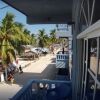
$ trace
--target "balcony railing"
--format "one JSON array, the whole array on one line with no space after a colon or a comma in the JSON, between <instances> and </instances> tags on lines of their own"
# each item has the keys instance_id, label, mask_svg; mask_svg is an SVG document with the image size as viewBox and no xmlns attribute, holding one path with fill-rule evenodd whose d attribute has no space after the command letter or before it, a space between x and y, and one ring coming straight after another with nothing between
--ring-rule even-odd
<instances>
[{"instance_id":1,"label":"balcony railing","mask_svg":"<svg viewBox=\"0 0 100 100\"><path fill-rule=\"evenodd\" d=\"M69 67L69 54L57 54L56 57L56 68L65 68Z\"/></svg>"},{"instance_id":2,"label":"balcony railing","mask_svg":"<svg viewBox=\"0 0 100 100\"><path fill-rule=\"evenodd\" d=\"M26 84L14 97L10 100L67 100L65 99L71 100L71 81L65 81L49 80L32 80L27 83L29 84Z\"/></svg>"}]
</instances>

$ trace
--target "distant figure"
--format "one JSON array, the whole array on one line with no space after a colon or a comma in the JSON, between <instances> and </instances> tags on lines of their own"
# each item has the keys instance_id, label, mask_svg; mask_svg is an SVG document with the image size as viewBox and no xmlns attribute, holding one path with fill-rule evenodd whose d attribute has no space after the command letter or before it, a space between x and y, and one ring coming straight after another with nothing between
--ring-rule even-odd
<instances>
[{"instance_id":1,"label":"distant figure","mask_svg":"<svg viewBox=\"0 0 100 100\"><path fill-rule=\"evenodd\" d=\"M64 54L64 50L65 51L63 46L62 53L63 54Z\"/></svg>"},{"instance_id":2,"label":"distant figure","mask_svg":"<svg viewBox=\"0 0 100 100\"><path fill-rule=\"evenodd\" d=\"M54 55L54 48L55 47L51 46L51 51Z\"/></svg>"},{"instance_id":3,"label":"distant figure","mask_svg":"<svg viewBox=\"0 0 100 100\"><path fill-rule=\"evenodd\" d=\"M22 73L23 73L23 71L21 65L19 67L19 72Z\"/></svg>"}]
</instances>

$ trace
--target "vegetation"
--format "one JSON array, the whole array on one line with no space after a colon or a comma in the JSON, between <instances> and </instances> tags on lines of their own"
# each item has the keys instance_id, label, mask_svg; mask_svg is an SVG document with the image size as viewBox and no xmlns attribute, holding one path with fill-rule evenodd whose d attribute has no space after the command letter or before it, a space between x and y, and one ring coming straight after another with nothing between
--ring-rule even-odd
<instances>
[{"instance_id":1,"label":"vegetation","mask_svg":"<svg viewBox=\"0 0 100 100\"><path fill-rule=\"evenodd\" d=\"M47 45L47 41L48 37L46 34L44 28L43 30L39 30L38 39L38 46L43 48L44 47Z\"/></svg>"},{"instance_id":2,"label":"vegetation","mask_svg":"<svg viewBox=\"0 0 100 100\"><path fill-rule=\"evenodd\" d=\"M56 34L56 30L54 29L55 30L51 30L50 35L51 42L52 44L57 42Z\"/></svg>"},{"instance_id":3,"label":"vegetation","mask_svg":"<svg viewBox=\"0 0 100 100\"><path fill-rule=\"evenodd\" d=\"M0 55L2 59L3 67L6 67L9 62L11 62L16 59L15 54L14 50L15 51L16 50L20 50L17 48L23 44L30 44L33 39L34 38L30 36L32 35L28 34L31 33L25 29L24 28L22 24L17 22L14 22L14 15L10 13L7 13L5 17L2 21L2 25L0 27Z\"/></svg>"},{"instance_id":4,"label":"vegetation","mask_svg":"<svg viewBox=\"0 0 100 100\"><path fill-rule=\"evenodd\" d=\"M38 43L38 46L43 48L44 47L48 47L53 44L58 42L58 38L57 40L55 34L56 34L56 30L52 30L50 33L50 36L46 34L45 30L43 29L44 30L39 30L39 33L37 37L27 29L25 29L23 24L18 22L15 22L14 20L15 16L13 14L9 13L8 12L2 21L2 23L0 27L0 56L2 59L3 67L6 67L8 63L9 63L16 59L15 52L16 50L19 54L20 53L22 49L18 49L21 48L21 45L28 45L26 44L36 46L36 43Z\"/></svg>"}]
</instances>

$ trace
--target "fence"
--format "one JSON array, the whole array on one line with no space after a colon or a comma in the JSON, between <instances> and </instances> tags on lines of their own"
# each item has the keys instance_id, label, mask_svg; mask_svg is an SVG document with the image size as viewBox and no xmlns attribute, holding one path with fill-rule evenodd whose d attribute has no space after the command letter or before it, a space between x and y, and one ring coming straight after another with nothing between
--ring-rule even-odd
<instances>
[{"instance_id":1,"label":"fence","mask_svg":"<svg viewBox=\"0 0 100 100\"><path fill-rule=\"evenodd\" d=\"M56 68L65 68L69 67L69 54L57 54L56 57Z\"/></svg>"}]
</instances>

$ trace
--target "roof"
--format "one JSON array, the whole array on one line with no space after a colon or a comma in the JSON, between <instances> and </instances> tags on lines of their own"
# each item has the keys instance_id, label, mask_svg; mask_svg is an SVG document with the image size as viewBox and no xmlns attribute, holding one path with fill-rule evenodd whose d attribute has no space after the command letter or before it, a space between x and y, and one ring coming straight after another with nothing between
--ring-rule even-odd
<instances>
[{"instance_id":1,"label":"roof","mask_svg":"<svg viewBox=\"0 0 100 100\"><path fill-rule=\"evenodd\" d=\"M72 4L73 0L1 0L3 1L14 8L21 12L27 16L27 23L30 24L50 24L48 23L52 24L55 24L60 23L58 24L62 23L60 24L71 22L72 18Z\"/></svg>"},{"instance_id":2,"label":"roof","mask_svg":"<svg viewBox=\"0 0 100 100\"><path fill-rule=\"evenodd\" d=\"M77 39L88 38L99 37L100 35L100 20L97 21L97 22L92 25L82 32L77 36Z\"/></svg>"}]
</instances>

